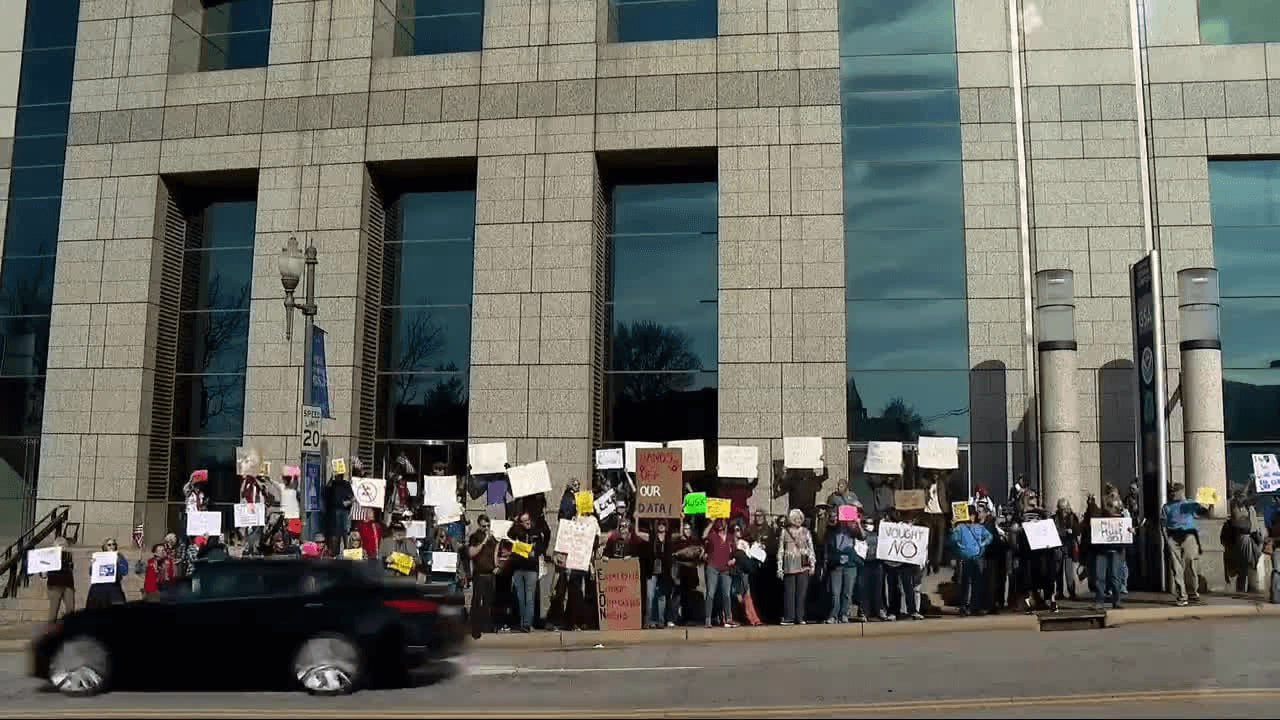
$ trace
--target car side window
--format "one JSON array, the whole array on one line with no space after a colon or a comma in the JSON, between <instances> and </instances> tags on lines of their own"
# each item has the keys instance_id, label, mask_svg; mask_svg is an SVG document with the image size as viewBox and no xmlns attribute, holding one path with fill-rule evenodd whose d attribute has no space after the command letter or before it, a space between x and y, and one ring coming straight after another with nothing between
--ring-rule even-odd
<instances>
[{"instance_id":1,"label":"car side window","mask_svg":"<svg viewBox=\"0 0 1280 720\"><path fill-rule=\"evenodd\" d=\"M192 583L192 596L196 599L205 600L260 596L266 591L262 576L258 573L228 566L204 568L196 573Z\"/></svg>"}]
</instances>

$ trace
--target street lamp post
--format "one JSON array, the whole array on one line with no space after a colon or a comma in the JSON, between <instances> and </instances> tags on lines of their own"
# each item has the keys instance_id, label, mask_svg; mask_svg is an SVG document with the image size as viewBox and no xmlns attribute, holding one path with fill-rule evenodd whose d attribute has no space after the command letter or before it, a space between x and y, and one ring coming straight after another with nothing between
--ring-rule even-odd
<instances>
[{"instance_id":1,"label":"street lamp post","mask_svg":"<svg viewBox=\"0 0 1280 720\"><path fill-rule=\"evenodd\" d=\"M1225 436L1220 325L1220 297L1218 271L1213 268L1188 268L1178 272L1180 351L1186 486L1187 496L1193 499L1202 487L1213 487L1220 501L1213 508L1213 517L1225 517L1227 485L1226 480Z\"/></svg>"},{"instance_id":2,"label":"street lamp post","mask_svg":"<svg viewBox=\"0 0 1280 720\"><path fill-rule=\"evenodd\" d=\"M1073 272L1065 269L1042 270L1035 274L1037 346L1040 370L1041 494L1044 507L1052 508L1059 499L1066 498L1076 507L1081 507L1085 497L1080 475L1080 463L1077 376L1077 345L1074 323L1075 313Z\"/></svg>"},{"instance_id":3,"label":"street lamp post","mask_svg":"<svg viewBox=\"0 0 1280 720\"><path fill-rule=\"evenodd\" d=\"M315 302L315 273L318 262L315 246L308 238L305 252L300 248L296 237L291 236L278 259L278 268L285 293L286 326L285 333L286 340L291 342L293 329L293 312L296 308L305 317L304 334L304 375L302 379L302 402L303 406L312 404L312 376L314 372L313 335L317 306ZM303 532L302 536L304 540L311 536L310 520L311 511L306 508L306 472L300 477ZM304 298L302 304L295 300L295 292L305 273ZM303 457L303 466L307 465Z\"/></svg>"}]
</instances>

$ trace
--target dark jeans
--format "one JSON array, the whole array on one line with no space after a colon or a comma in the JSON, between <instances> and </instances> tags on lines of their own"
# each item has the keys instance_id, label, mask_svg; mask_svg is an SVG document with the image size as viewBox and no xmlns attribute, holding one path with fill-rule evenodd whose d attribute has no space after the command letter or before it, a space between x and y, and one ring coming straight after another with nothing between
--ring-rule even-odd
<instances>
[{"instance_id":1,"label":"dark jeans","mask_svg":"<svg viewBox=\"0 0 1280 720\"><path fill-rule=\"evenodd\" d=\"M855 601L859 566L855 564L831 567L828 571L830 594L830 609L828 613L828 619L848 619Z\"/></svg>"},{"instance_id":2,"label":"dark jeans","mask_svg":"<svg viewBox=\"0 0 1280 720\"><path fill-rule=\"evenodd\" d=\"M576 627L584 627L590 624L586 618L586 611L589 607L586 602L587 574L582 571L558 570L547 621L569 628Z\"/></svg>"},{"instance_id":3,"label":"dark jeans","mask_svg":"<svg viewBox=\"0 0 1280 720\"><path fill-rule=\"evenodd\" d=\"M861 607L863 614L870 618L878 616L885 610L884 598L885 586L885 567L881 561L868 559L864 564L860 577L861 585L862 603Z\"/></svg>"},{"instance_id":4,"label":"dark jeans","mask_svg":"<svg viewBox=\"0 0 1280 720\"><path fill-rule=\"evenodd\" d=\"M962 583L962 589L960 599L960 607L970 610L988 610L988 597L989 599L986 571L986 560L982 557L963 560L961 569Z\"/></svg>"},{"instance_id":5,"label":"dark jeans","mask_svg":"<svg viewBox=\"0 0 1280 720\"><path fill-rule=\"evenodd\" d=\"M482 633L492 632L492 609L496 588L496 583L494 575L488 573L475 576L473 583L473 594L470 615L473 637L479 638Z\"/></svg>"},{"instance_id":6,"label":"dark jeans","mask_svg":"<svg viewBox=\"0 0 1280 720\"><path fill-rule=\"evenodd\" d=\"M1104 550L1097 550L1094 554L1093 576L1096 582L1095 597L1095 604L1102 605L1106 600L1109 594L1114 604L1118 604L1120 599L1120 564L1122 560L1121 549L1106 549Z\"/></svg>"},{"instance_id":7,"label":"dark jeans","mask_svg":"<svg viewBox=\"0 0 1280 720\"><path fill-rule=\"evenodd\" d=\"M535 617L535 598L537 594L539 577L537 570L515 570L512 576L512 589L515 597L519 615L519 626L523 631L532 628Z\"/></svg>"},{"instance_id":8,"label":"dark jeans","mask_svg":"<svg viewBox=\"0 0 1280 720\"><path fill-rule=\"evenodd\" d=\"M732 604L731 593L732 575L728 571L720 572L710 565L704 567L704 609L705 607L704 622L710 625L714 620L714 612L718 604L718 606L723 618L722 622L727 623L732 622Z\"/></svg>"},{"instance_id":9,"label":"dark jeans","mask_svg":"<svg viewBox=\"0 0 1280 720\"><path fill-rule=\"evenodd\" d=\"M944 548L947 536L946 532L947 526L947 520L945 514L925 514L925 523L929 530L929 545L928 564L932 570L942 567L943 563Z\"/></svg>"},{"instance_id":10,"label":"dark jeans","mask_svg":"<svg viewBox=\"0 0 1280 720\"><path fill-rule=\"evenodd\" d=\"M886 576L889 594L889 608L890 614L899 614L903 612L903 601L905 598L905 613L909 615L916 614L918 610L917 597L915 589L917 570L914 566L908 565L894 566L886 566Z\"/></svg>"},{"instance_id":11,"label":"dark jeans","mask_svg":"<svg viewBox=\"0 0 1280 720\"><path fill-rule=\"evenodd\" d=\"M806 604L810 575L802 572L784 575L783 592L783 603L784 607L783 622L797 622L805 621Z\"/></svg>"},{"instance_id":12,"label":"dark jeans","mask_svg":"<svg viewBox=\"0 0 1280 720\"><path fill-rule=\"evenodd\" d=\"M670 575L666 574L648 576L646 580L646 620L647 624L661 625L667 622L674 622L675 612L674 604L671 603L673 592L673 581Z\"/></svg>"}]
</instances>

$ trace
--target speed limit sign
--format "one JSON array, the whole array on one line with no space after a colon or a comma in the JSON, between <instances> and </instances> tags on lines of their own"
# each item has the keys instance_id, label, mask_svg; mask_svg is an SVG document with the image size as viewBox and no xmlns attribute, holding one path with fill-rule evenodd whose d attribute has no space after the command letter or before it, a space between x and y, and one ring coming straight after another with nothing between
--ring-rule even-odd
<instances>
[{"instance_id":1,"label":"speed limit sign","mask_svg":"<svg viewBox=\"0 0 1280 720\"><path fill-rule=\"evenodd\" d=\"M319 453L323 436L322 427L323 417L322 408L319 406L303 405L302 410L301 448L303 453Z\"/></svg>"}]
</instances>

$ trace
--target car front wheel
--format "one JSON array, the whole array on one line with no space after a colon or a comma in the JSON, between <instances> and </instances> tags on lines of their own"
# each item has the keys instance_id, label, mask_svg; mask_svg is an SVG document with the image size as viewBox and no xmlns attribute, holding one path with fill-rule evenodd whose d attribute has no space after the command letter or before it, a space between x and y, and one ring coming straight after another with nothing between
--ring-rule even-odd
<instances>
[{"instance_id":1,"label":"car front wheel","mask_svg":"<svg viewBox=\"0 0 1280 720\"><path fill-rule=\"evenodd\" d=\"M354 644L345 638L331 635L324 635L308 639L298 650L294 663L294 675L303 690L313 695L330 696L349 694L358 688L362 670L360 652Z\"/></svg>"},{"instance_id":2,"label":"car front wheel","mask_svg":"<svg viewBox=\"0 0 1280 720\"><path fill-rule=\"evenodd\" d=\"M50 662L49 671L49 679L54 688L64 695L82 697L95 695L106 690L110 671L109 654L105 647L95 639L83 637L69 639L56 652Z\"/></svg>"}]
</instances>

